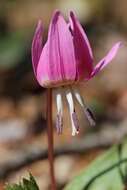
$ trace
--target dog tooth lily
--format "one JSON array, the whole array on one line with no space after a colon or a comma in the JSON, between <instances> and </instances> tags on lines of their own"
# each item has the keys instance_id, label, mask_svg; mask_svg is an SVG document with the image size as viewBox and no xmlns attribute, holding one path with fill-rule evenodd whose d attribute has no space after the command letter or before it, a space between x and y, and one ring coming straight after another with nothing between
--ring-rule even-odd
<instances>
[{"instance_id":1,"label":"dog tooth lily","mask_svg":"<svg viewBox=\"0 0 127 190\"><path fill-rule=\"evenodd\" d=\"M72 11L70 11L69 18L69 23L66 22L58 9L54 14L51 20L48 33L48 38L46 43L43 47L42 42L42 26L41 21L39 21L36 29L32 44L32 61L34 73L38 82L42 87L47 88L51 88L55 87L59 88L56 96L57 108L56 125L58 134L62 134L63 119L62 94L60 90L62 85L62 87L69 85L65 93L67 101L69 105L71 119L72 125L72 135L78 134L79 130L79 124L77 116L74 105L73 96L75 97L81 106L87 118L91 125L95 125L95 121L92 113L86 106L83 99L80 94L76 86L76 85L80 83L84 83L92 78L100 72L116 55L121 43L117 42L111 49L107 55L94 67L93 64L93 56L91 48L87 37L78 20Z\"/></svg>"}]
</instances>

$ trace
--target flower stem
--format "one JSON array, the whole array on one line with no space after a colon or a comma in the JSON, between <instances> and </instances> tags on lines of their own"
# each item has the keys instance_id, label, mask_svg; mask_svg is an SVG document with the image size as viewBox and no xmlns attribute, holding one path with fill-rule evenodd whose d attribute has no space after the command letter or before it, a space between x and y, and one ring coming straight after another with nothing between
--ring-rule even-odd
<instances>
[{"instance_id":1,"label":"flower stem","mask_svg":"<svg viewBox=\"0 0 127 190\"><path fill-rule=\"evenodd\" d=\"M47 124L48 140L48 154L50 174L50 180L51 190L55 190L56 188L55 183L54 168L54 164L53 149L53 133L52 118L52 90L53 89L49 88L47 90Z\"/></svg>"}]
</instances>

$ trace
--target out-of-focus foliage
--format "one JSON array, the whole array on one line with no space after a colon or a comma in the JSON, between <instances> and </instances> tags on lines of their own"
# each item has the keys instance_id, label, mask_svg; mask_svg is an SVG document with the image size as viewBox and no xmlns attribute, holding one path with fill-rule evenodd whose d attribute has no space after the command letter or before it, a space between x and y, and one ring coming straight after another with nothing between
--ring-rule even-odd
<instances>
[{"instance_id":1,"label":"out-of-focus foliage","mask_svg":"<svg viewBox=\"0 0 127 190\"><path fill-rule=\"evenodd\" d=\"M12 67L16 66L16 64L18 64L24 55L26 50L26 44L28 41L27 39L26 41L25 35L21 34L15 32L15 33L11 34L13 33L8 34L7 36L3 37L0 38L0 66L1 70L3 67L3 69L8 68L8 69Z\"/></svg>"},{"instance_id":2,"label":"out-of-focus foliage","mask_svg":"<svg viewBox=\"0 0 127 190\"><path fill-rule=\"evenodd\" d=\"M79 176L78 176L71 182L66 186L64 190L103 190L124 190L124 185L126 185L127 177L127 140L125 140L121 145L113 147L106 153L98 158L84 170L81 172Z\"/></svg>"}]
</instances>

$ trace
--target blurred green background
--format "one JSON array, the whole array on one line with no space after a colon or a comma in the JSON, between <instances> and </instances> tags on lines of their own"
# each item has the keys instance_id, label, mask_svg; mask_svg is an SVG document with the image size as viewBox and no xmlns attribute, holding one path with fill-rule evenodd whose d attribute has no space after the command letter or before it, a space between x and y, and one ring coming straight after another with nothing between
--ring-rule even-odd
<instances>
[{"instance_id":1,"label":"blurred green background","mask_svg":"<svg viewBox=\"0 0 127 190\"><path fill-rule=\"evenodd\" d=\"M105 0L52 0L5 0L1 0L0 3L0 189L3 190L6 181L13 182L17 181L22 175L27 176L29 170L33 173L41 189L46 190L49 188L48 165L47 157L41 161L39 156L31 161L27 158L33 156L37 151L37 155L43 154L43 149L47 148L46 125L45 106L46 108L45 95L45 90L39 86L33 74L31 58L31 43L38 20L41 19L43 27L43 44L46 41L49 23L52 15L55 9L59 9L68 21L68 16L69 10L73 10L85 30L91 44L94 56L94 64L96 64L110 49L118 40L124 42L116 57L99 76L93 79L83 86L79 86L87 104L95 114L97 121L97 125L94 129L90 127L81 110L77 104L77 110L80 122L80 134L74 138L71 137L71 126L68 114L68 107L66 101L64 101L64 116L65 122L62 136L58 136L54 127L55 147L62 146L63 150L55 159L56 178L58 189L62 189L66 183L68 183L83 168L99 154L100 154L107 148L99 145L91 150L85 151L84 143L82 145L82 152L75 148L75 155L70 147L70 153L63 154L66 148L67 142L73 142L70 146L87 138L91 134L100 135L102 130L108 130L104 134L104 139L114 139L108 147L120 140L118 135L114 135L114 130L124 131L120 137L125 138L127 131L125 127L127 124L127 51L127 13L126 9L127 5L127 0L113 0L109 1ZM56 108L55 95L56 91L54 88L53 95L53 121L55 127L55 118Z\"/></svg>"}]
</instances>

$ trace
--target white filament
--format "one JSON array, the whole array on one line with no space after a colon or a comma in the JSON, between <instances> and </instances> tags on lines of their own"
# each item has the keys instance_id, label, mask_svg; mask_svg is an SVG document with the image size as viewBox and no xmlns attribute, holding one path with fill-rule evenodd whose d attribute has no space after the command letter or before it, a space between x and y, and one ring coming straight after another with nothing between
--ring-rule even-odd
<instances>
[{"instance_id":1,"label":"white filament","mask_svg":"<svg viewBox=\"0 0 127 190\"><path fill-rule=\"evenodd\" d=\"M76 130L72 116L72 115L74 111L74 104L72 94L70 89L66 91L66 97L69 105L70 113L71 120L72 124L72 136L76 136L75 135L77 132L77 130Z\"/></svg>"},{"instance_id":2,"label":"white filament","mask_svg":"<svg viewBox=\"0 0 127 190\"><path fill-rule=\"evenodd\" d=\"M63 114L63 105L62 98L62 94L59 90L56 95L57 111L57 113L61 115Z\"/></svg>"},{"instance_id":3,"label":"white filament","mask_svg":"<svg viewBox=\"0 0 127 190\"><path fill-rule=\"evenodd\" d=\"M77 88L76 87L72 87L74 94L77 100L81 106L85 109L87 109L87 107L85 105L84 101Z\"/></svg>"},{"instance_id":4,"label":"white filament","mask_svg":"<svg viewBox=\"0 0 127 190\"><path fill-rule=\"evenodd\" d=\"M84 101L79 92L77 88L76 87L72 87L73 91L74 94L77 100L83 109L86 116L91 126L95 126L96 122L95 124L95 120L94 117L92 113L85 105Z\"/></svg>"}]
</instances>

